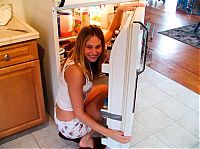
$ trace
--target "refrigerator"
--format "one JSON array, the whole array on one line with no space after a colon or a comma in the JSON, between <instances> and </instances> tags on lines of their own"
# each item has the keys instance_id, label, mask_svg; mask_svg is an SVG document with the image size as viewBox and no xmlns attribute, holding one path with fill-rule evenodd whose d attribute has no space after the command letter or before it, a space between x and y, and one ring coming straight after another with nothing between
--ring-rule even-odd
<instances>
[{"instance_id":1,"label":"refrigerator","mask_svg":"<svg viewBox=\"0 0 200 149\"><path fill-rule=\"evenodd\" d=\"M147 48L148 31L144 24L145 7L138 7L133 11L127 11L124 15L120 29L120 31L113 45L110 56L109 64L102 64L102 72L109 74L108 84L109 88L108 95L108 104L107 109L102 109L102 114L107 120L107 124L109 128L119 130L124 132L124 135L130 136L132 133L133 121L136 98L138 76L144 71L145 67L146 52ZM35 0L34 3L30 0L24 1L26 17L26 21L36 29L40 34L40 38L38 42L45 51L44 64L47 89L47 110L53 118L53 109L57 93L58 83L58 79L60 75L60 64L59 43L64 40L59 38L58 23L58 11L68 9L91 6L113 4L127 2L134 2L130 0L63 0L59 2L43 0L44 1ZM102 143L108 146L106 148L129 148L130 144L122 144L113 140L110 138L102 138Z\"/></svg>"}]
</instances>

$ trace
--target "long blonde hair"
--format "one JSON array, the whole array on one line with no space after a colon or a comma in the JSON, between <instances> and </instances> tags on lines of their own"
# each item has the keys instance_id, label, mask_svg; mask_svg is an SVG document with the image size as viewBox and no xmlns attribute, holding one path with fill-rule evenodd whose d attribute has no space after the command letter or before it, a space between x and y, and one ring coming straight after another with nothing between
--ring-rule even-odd
<instances>
[{"instance_id":1,"label":"long blonde hair","mask_svg":"<svg viewBox=\"0 0 200 149\"><path fill-rule=\"evenodd\" d=\"M86 27L83 27L79 33L75 43L75 47L69 52L69 57L72 61L73 59L75 63L79 63L82 69L83 69L83 73L86 75L90 74L90 70L88 70L86 66L90 65L93 76L94 79L98 79L99 75L101 71L101 66L104 60L105 56L105 41L103 33L101 29L97 26L93 25L90 25ZM86 42L93 36L95 36L101 40L102 51L96 62L93 62L89 63L85 58L84 51L86 44Z\"/></svg>"}]
</instances>

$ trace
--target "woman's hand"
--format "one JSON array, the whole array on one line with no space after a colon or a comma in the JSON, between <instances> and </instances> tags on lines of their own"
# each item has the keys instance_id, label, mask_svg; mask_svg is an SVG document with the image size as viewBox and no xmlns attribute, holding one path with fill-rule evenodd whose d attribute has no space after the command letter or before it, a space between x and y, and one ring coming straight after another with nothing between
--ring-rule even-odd
<instances>
[{"instance_id":1,"label":"woman's hand","mask_svg":"<svg viewBox=\"0 0 200 149\"><path fill-rule=\"evenodd\" d=\"M135 7L145 7L145 4L143 3L132 3L128 4L125 4L118 7L117 8L118 13L119 12L130 11L135 9Z\"/></svg>"},{"instance_id":2,"label":"woman's hand","mask_svg":"<svg viewBox=\"0 0 200 149\"><path fill-rule=\"evenodd\" d=\"M115 130L109 129L109 136L107 136L113 139L118 142L122 143L126 144L124 143L129 143L132 139L132 137L130 136L124 136L123 132Z\"/></svg>"}]
</instances>

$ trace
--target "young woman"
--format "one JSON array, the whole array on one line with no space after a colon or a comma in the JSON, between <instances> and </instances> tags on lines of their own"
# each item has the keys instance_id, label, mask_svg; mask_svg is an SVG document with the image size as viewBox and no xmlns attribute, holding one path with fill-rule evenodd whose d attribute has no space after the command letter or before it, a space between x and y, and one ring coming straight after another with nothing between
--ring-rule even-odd
<instances>
[{"instance_id":1,"label":"young woman","mask_svg":"<svg viewBox=\"0 0 200 149\"><path fill-rule=\"evenodd\" d=\"M57 125L60 132L66 137L72 139L78 138L82 137L79 143L80 147L89 147L93 148L93 144L92 133L96 131L107 137L110 137L115 140L122 143L127 143L131 141L131 136L124 136L122 132L106 128L100 124L103 119L100 114L100 110L103 106L104 100L108 95L108 90L107 85L101 85L93 86L92 83L95 79L98 79L101 69L101 65L104 61L105 49L105 41L108 41L111 37L114 31L119 28L121 21L123 12L127 10L131 10L135 8L135 6L144 6L143 4L133 3L135 4L123 5L118 7L113 20L105 36L99 27L90 25L90 26L82 28L82 29L79 33L75 44L75 48L70 52L69 57L64 64L62 71L60 80L59 84L58 95L55 108L55 121Z\"/></svg>"}]
</instances>

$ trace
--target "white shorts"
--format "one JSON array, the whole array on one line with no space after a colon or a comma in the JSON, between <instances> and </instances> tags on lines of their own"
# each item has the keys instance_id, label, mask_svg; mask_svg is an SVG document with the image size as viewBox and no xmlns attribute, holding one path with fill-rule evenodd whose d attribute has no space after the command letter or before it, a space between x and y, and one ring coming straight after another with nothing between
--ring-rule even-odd
<instances>
[{"instance_id":1,"label":"white shorts","mask_svg":"<svg viewBox=\"0 0 200 149\"><path fill-rule=\"evenodd\" d=\"M57 119L56 115L55 113L54 119L59 131L66 137L70 139L80 138L81 137L85 135L92 130L90 129L92 128L90 128L84 124L76 118L73 119L69 121L61 121Z\"/></svg>"}]
</instances>

